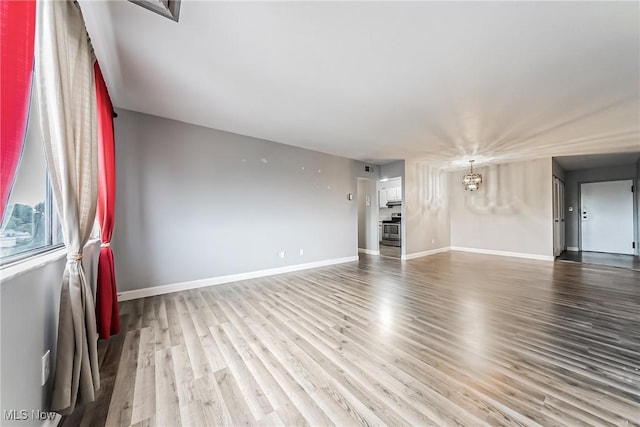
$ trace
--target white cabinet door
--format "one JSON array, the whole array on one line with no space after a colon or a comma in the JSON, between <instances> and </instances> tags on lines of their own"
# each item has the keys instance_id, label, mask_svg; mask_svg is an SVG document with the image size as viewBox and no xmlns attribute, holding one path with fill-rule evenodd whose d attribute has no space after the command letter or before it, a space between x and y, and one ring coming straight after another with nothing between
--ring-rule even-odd
<instances>
[{"instance_id":1,"label":"white cabinet door","mask_svg":"<svg viewBox=\"0 0 640 427\"><path fill-rule=\"evenodd\" d=\"M392 188L387 188L387 200L390 201L396 201L396 197L395 187L390 187Z\"/></svg>"},{"instance_id":2,"label":"white cabinet door","mask_svg":"<svg viewBox=\"0 0 640 427\"><path fill-rule=\"evenodd\" d=\"M379 190L379 207L382 208L386 208L387 206L388 197L387 196L387 189L383 188Z\"/></svg>"},{"instance_id":3,"label":"white cabinet door","mask_svg":"<svg viewBox=\"0 0 640 427\"><path fill-rule=\"evenodd\" d=\"M387 188L386 191L387 201L391 201L393 202L400 201L400 192L398 187L390 187L392 188Z\"/></svg>"}]
</instances>

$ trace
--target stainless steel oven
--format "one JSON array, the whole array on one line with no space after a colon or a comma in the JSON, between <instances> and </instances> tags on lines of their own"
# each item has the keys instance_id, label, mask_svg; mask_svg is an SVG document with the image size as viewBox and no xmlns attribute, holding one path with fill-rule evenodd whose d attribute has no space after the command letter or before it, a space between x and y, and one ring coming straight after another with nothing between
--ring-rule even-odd
<instances>
[{"instance_id":1,"label":"stainless steel oven","mask_svg":"<svg viewBox=\"0 0 640 427\"><path fill-rule=\"evenodd\" d=\"M386 245L397 246L401 246L401 213L393 213L391 219L382 221L382 236L381 243Z\"/></svg>"},{"instance_id":2,"label":"stainless steel oven","mask_svg":"<svg viewBox=\"0 0 640 427\"><path fill-rule=\"evenodd\" d=\"M401 224L399 223L383 223L383 235L382 240L393 241L399 241L401 232L400 230Z\"/></svg>"}]
</instances>

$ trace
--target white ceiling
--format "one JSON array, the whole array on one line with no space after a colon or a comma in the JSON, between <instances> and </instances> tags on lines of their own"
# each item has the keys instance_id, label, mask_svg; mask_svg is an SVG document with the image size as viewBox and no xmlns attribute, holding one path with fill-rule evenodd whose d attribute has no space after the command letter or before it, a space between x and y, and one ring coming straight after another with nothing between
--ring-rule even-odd
<instances>
[{"instance_id":1,"label":"white ceiling","mask_svg":"<svg viewBox=\"0 0 640 427\"><path fill-rule=\"evenodd\" d=\"M494 161L548 156L637 151L640 147L640 9L639 2L239 2L183 1L178 24L127 1L81 1L92 41L115 106L365 161L413 158L447 162L469 156Z\"/></svg>"}]
</instances>

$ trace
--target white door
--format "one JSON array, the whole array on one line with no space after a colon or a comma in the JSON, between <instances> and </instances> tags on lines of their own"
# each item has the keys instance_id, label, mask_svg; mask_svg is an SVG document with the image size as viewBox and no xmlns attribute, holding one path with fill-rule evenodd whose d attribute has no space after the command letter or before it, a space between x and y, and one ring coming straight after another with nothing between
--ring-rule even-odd
<instances>
[{"instance_id":1,"label":"white door","mask_svg":"<svg viewBox=\"0 0 640 427\"><path fill-rule=\"evenodd\" d=\"M633 205L632 180L612 181L581 184L581 250L588 251L627 254L633 254Z\"/></svg>"}]
</instances>

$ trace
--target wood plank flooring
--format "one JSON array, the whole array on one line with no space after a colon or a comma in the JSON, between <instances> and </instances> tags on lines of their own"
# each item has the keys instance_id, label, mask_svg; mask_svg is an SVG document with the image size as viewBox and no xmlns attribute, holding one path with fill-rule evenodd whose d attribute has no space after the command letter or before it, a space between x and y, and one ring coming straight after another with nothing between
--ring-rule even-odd
<instances>
[{"instance_id":1,"label":"wood plank flooring","mask_svg":"<svg viewBox=\"0 0 640 427\"><path fill-rule=\"evenodd\" d=\"M600 265L614 267L628 268L640 271L640 256L594 252L581 251L577 252L565 251L556 259L559 261L580 262L580 263Z\"/></svg>"},{"instance_id":2,"label":"wood plank flooring","mask_svg":"<svg viewBox=\"0 0 640 427\"><path fill-rule=\"evenodd\" d=\"M111 369L114 393L93 404L109 410L93 418L91 404L79 416L65 419L65 425L150 426L403 425L572 425L639 425L640 416L640 272L615 268L599 268L583 264L555 263L451 252L405 262L363 255L358 262L153 297L120 304L124 331L112 340L122 343L117 374Z\"/></svg>"},{"instance_id":3,"label":"wood plank flooring","mask_svg":"<svg viewBox=\"0 0 640 427\"><path fill-rule=\"evenodd\" d=\"M397 246L389 246L381 244L379 246L379 250L380 256L400 259L401 257L401 247Z\"/></svg>"}]
</instances>

